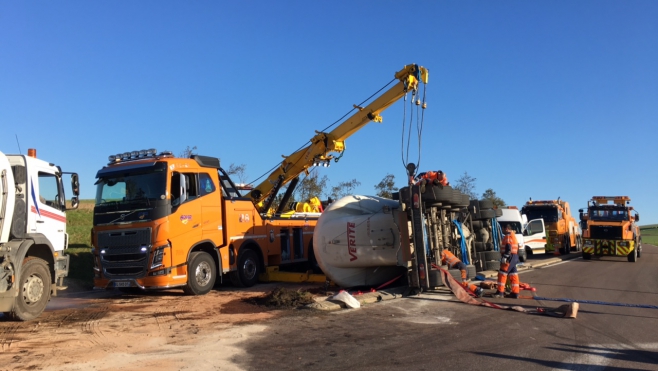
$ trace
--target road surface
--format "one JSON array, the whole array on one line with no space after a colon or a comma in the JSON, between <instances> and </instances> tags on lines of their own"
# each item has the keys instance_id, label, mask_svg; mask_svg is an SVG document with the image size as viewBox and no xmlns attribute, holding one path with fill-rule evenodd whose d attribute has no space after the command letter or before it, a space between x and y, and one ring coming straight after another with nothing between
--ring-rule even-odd
<instances>
[{"instance_id":1,"label":"road surface","mask_svg":"<svg viewBox=\"0 0 658 371\"><path fill-rule=\"evenodd\" d=\"M273 289L276 284L261 284L247 290L221 287L204 296L190 297L176 291L134 296L121 296L117 292L73 291L53 299L44 315L35 321L19 323L0 319L0 370L185 370L397 370L402 369L425 370L447 369L480 370L658 370L658 310L582 304L577 319L562 319L473 306L454 301L453 296L431 293L368 305L359 309L324 312L309 310L273 310L249 302ZM646 245L642 257L634 264L620 258L586 261L579 259L521 273L520 279L537 287L537 294L544 297L565 298L658 306L658 247ZM495 302L535 307L539 306L556 307L563 303L526 299L499 299Z\"/></svg>"}]
</instances>

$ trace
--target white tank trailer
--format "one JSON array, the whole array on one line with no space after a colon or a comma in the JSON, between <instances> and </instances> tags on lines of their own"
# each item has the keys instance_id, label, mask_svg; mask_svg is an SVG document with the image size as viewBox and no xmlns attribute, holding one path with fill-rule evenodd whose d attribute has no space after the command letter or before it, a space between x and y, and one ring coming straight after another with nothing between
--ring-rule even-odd
<instances>
[{"instance_id":1,"label":"white tank trailer","mask_svg":"<svg viewBox=\"0 0 658 371\"><path fill-rule=\"evenodd\" d=\"M341 287L369 286L374 287L406 274L408 257L401 243L401 236L407 236L405 225L400 228L400 223L407 223L405 218L401 218L400 201L372 196L351 195L340 199L331 204L321 215L316 225L313 239L314 253L320 267L327 277Z\"/></svg>"}]
</instances>

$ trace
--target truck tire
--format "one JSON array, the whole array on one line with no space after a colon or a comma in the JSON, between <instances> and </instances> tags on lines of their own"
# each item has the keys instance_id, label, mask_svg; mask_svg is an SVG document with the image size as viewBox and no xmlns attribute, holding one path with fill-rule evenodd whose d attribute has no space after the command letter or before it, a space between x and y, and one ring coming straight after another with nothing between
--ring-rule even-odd
<instances>
[{"instance_id":1,"label":"truck tire","mask_svg":"<svg viewBox=\"0 0 658 371\"><path fill-rule=\"evenodd\" d=\"M592 254L583 252L582 254L582 258L585 260L591 260L591 255Z\"/></svg>"},{"instance_id":2,"label":"truck tire","mask_svg":"<svg viewBox=\"0 0 658 371\"><path fill-rule=\"evenodd\" d=\"M472 223L472 226L474 230L478 230L482 228L483 226L482 222L478 220L474 220Z\"/></svg>"},{"instance_id":3,"label":"truck tire","mask_svg":"<svg viewBox=\"0 0 658 371\"><path fill-rule=\"evenodd\" d=\"M519 250L518 257L519 255L519 261L522 262L526 262L527 258L526 252L525 249L523 250Z\"/></svg>"},{"instance_id":4,"label":"truck tire","mask_svg":"<svg viewBox=\"0 0 658 371\"><path fill-rule=\"evenodd\" d=\"M486 252L487 251L494 251L494 244L490 242L487 242L485 245ZM500 252L495 252L498 253Z\"/></svg>"},{"instance_id":5,"label":"truck tire","mask_svg":"<svg viewBox=\"0 0 658 371\"><path fill-rule=\"evenodd\" d=\"M215 262L209 254L201 251L190 253L190 257L188 263L188 277L186 286L183 289L186 294L191 295L203 295L209 292L214 286L216 279L216 269Z\"/></svg>"},{"instance_id":6,"label":"truck tire","mask_svg":"<svg viewBox=\"0 0 658 371\"><path fill-rule=\"evenodd\" d=\"M564 239L563 240L562 248L560 249L560 253L563 255L567 255L569 254L571 250L571 246L570 235L565 235Z\"/></svg>"},{"instance_id":7,"label":"truck tire","mask_svg":"<svg viewBox=\"0 0 658 371\"><path fill-rule=\"evenodd\" d=\"M483 257L485 261L499 261L501 257L501 253L496 251L487 251L483 252Z\"/></svg>"},{"instance_id":8,"label":"truck tire","mask_svg":"<svg viewBox=\"0 0 658 371\"><path fill-rule=\"evenodd\" d=\"M441 276L441 271L437 269L431 269L428 276L429 280L429 286L432 287L439 287L443 286L443 282Z\"/></svg>"},{"instance_id":9,"label":"truck tire","mask_svg":"<svg viewBox=\"0 0 658 371\"><path fill-rule=\"evenodd\" d=\"M494 208L495 216L498 217L502 216L502 209L497 209L499 208L495 209Z\"/></svg>"},{"instance_id":10,"label":"truck tire","mask_svg":"<svg viewBox=\"0 0 658 371\"><path fill-rule=\"evenodd\" d=\"M15 299L14 307L10 315L14 320L27 321L37 318L44 310L50 298L51 292L51 277L47 262L42 259L34 257L28 257L23 261L23 265L18 283L18 295Z\"/></svg>"},{"instance_id":11,"label":"truck tire","mask_svg":"<svg viewBox=\"0 0 658 371\"><path fill-rule=\"evenodd\" d=\"M434 185L430 186L428 185L425 192L422 196L423 200L428 202L432 202L451 203L453 198L453 189L449 186Z\"/></svg>"},{"instance_id":12,"label":"truck tire","mask_svg":"<svg viewBox=\"0 0 658 371\"><path fill-rule=\"evenodd\" d=\"M481 209L480 212L480 219L491 219L495 217L495 211L492 209Z\"/></svg>"},{"instance_id":13,"label":"truck tire","mask_svg":"<svg viewBox=\"0 0 658 371\"><path fill-rule=\"evenodd\" d=\"M480 210L484 210L493 209L493 203L491 200L487 199L481 199L483 200L479 200L479 206Z\"/></svg>"},{"instance_id":14,"label":"truck tire","mask_svg":"<svg viewBox=\"0 0 658 371\"><path fill-rule=\"evenodd\" d=\"M260 270L260 260L257 253L251 249L242 249L239 255L237 271L232 275L236 278L230 277L233 284L239 287L250 287L256 284L258 281Z\"/></svg>"},{"instance_id":15,"label":"truck tire","mask_svg":"<svg viewBox=\"0 0 658 371\"><path fill-rule=\"evenodd\" d=\"M496 271L500 270L500 261L486 261L485 264L485 270L492 271Z\"/></svg>"},{"instance_id":16,"label":"truck tire","mask_svg":"<svg viewBox=\"0 0 658 371\"><path fill-rule=\"evenodd\" d=\"M627 258L629 262L636 262L638 256L637 252L637 248L634 248L633 251L628 254Z\"/></svg>"}]
</instances>

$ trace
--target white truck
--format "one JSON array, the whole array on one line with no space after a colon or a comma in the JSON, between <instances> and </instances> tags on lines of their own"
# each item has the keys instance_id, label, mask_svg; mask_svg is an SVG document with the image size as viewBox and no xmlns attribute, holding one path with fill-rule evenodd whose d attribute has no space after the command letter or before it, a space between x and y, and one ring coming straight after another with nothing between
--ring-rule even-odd
<instances>
[{"instance_id":1,"label":"white truck","mask_svg":"<svg viewBox=\"0 0 658 371\"><path fill-rule=\"evenodd\" d=\"M35 149L28 149L28 155L6 155L0 152L0 312L16 320L26 321L37 318L44 310L51 297L56 295L57 291L64 289L63 280L68 274L69 264L69 257L63 253L68 244L68 236L66 232L66 210L78 208L79 182L77 173L63 173L60 167L46 161L37 159ZM62 178L70 178L73 197L70 200L70 207L67 207Z\"/></svg>"},{"instance_id":2,"label":"white truck","mask_svg":"<svg viewBox=\"0 0 658 371\"><path fill-rule=\"evenodd\" d=\"M517 207L513 206L501 207L501 215L496 217L498 222L503 229L508 225L515 231L517 241L519 245L518 250L519 259L521 262L525 262L527 258L527 253L525 248L526 244L524 240L524 232L527 225L527 218L521 214Z\"/></svg>"}]
</instances>

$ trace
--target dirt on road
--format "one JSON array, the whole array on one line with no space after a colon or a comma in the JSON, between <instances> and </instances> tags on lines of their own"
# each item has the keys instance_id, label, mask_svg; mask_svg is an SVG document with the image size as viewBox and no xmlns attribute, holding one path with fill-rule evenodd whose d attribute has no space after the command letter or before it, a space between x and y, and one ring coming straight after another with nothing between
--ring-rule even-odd
<instances>
[{"instance_id":1,"label":"dirt on road","mask_svg":"<svg viewBox=\"0 0 658 371\"><path fill-rule=\"evenodd\" d=\"M117 291L93 291L72 288L52 299L46 311L38 319L28 322L13 322L0 315L0 371L21 370L143 370L147 369L168 370L240 370L239 363L244 364L245 355L237 344L261 334L266 327L264 320L291 314L300 310L281 305L272 305L287 295L291 300L308 299L305 290L318 291L318 286L280 284L261 284L249 289L235 289L231 287L220 287L203 296L186 296L179 290L164 291L131 295L121 294ZM279 286L295 292L277 291L276 296L270 294Z\"/></svg>"}]
</instances>

